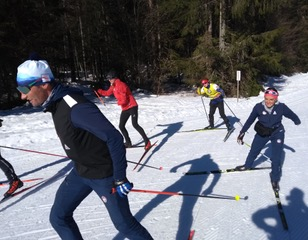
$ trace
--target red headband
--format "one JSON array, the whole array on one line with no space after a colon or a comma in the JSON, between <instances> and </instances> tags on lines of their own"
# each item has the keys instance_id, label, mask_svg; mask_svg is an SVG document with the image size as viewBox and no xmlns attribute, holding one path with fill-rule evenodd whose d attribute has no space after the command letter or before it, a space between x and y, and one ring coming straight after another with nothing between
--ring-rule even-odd
<instances>
[{"instance_id":1,"label":"red headband","mask_svg":"<svg viewBox=\"0 0 308 240\"><path fill-rule=\"evenodd\" d=\"M277 99L279 95L277 91L273 90L269 89L271 90L266 90L265 93L265 95L263 96L267 97L267 96Z\"/></svg>"}]
</instances>

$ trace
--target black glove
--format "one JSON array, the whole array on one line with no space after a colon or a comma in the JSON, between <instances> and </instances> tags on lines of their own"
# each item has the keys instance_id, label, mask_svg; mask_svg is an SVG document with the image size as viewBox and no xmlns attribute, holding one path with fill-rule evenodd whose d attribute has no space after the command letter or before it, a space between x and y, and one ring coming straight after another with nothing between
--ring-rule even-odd
<instances>
[{"instance_id":1,"label":"black glove","mask_svg":"<svg viewBox=\"0 0 308 240\"><path fill-rule=\"evenodd\" d=\"M90 86L90 88L96 91L99 89L100 89L100 84L98 83L92 83Z\"/></svg>"},{"instance_id":2,"label":"black glove","mask_svg":"<svg viewBox=\"0 0 308 240\"><path fill-rule=\"evenodd\" d=\"M0 128L2 125L2 121L4 120L0 119Z\"/></svg>"},{"instance_id":3,"label":"black glove","mask_svg":"<svg viewBox=\"0 0 308 240\"><path fill-rule=\"evenodd\" d=\"M245 135L245 133L240 133L238 137L237 136L237 140L238 144L239 144L243 145L244 143L243 139Z\"/></svg>"},{"instance_id":4,"label":"black glove","mask_svg":"<svg viewBox=\"0 0 308 240\"><path fill-rule=\"evenodd\" d=\"M123 179L125 180L115 180L114 183L114 188L112 189L112 193L116 192L118 193L120 197L125 197L130 191L133 187L133 183L129 182L127 178Z\"/></svg>"},{"instance_id":5,"label":"black glove","mask_svg":"<svg viewBox=\"0 0 308 240\"><path fill-rule=\"evenodd\" d=\"M300 119L299 121L297 121L296 120L295 125L300 125L301 123Z\"/></svg>"}]
</instances>

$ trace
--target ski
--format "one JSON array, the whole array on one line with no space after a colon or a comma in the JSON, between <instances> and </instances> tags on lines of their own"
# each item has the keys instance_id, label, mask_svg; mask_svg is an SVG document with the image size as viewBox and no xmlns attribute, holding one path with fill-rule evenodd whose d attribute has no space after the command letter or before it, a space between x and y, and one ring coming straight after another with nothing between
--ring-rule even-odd
<instances>
[{"instance_id":1,"label":"ski","mask_svg":"<svg viewBox=\"0 0 308 240\"><path fill-rule=\"evenodd\" d=\"M40 181L39 182L32 185L28 187L26 187L16 191L11 195L7 197L3 197L0 201L0 204L20 194L37 186L45 182L47 180L45 179L44 179Z\"/></svg>"},{"instance_id":2,"label":"ski","mask_svg":"<svg viewBox=\"0 0 308 240\"><path fill-rule=\"evenodd\" d=\"M234 132L235 128L233 127L232 129L228 131L224 139L223 140L225 143L233 132Z\"/></svg>"},{"instance_id":3,"label":"ski","mask_svg":"<svg viewBox=\"0 0 308 240\"><path fill-rule=\"evenodd\" d=\"M191 230L188 237L188 240L192 240L194 236L195 230Z\"/></svg>"},{"instance_id":4,"label":"ski","mask_svg":"<svg viewBox=\"0 0 308 240\"><path fill-rule=\"evenodd\" d=\"M182 173L185 175L196 175L213 174L217 174L233 172L242 172L253 171L258 170L271 169L271 167L256 167L248 170L238 170L235 168L224 169L220 169L208 171L192 171Z\"/></svg>"},{"instance_id":5,"label":"ski","mask_svg":"<svg viewBox=\"0 0 308 240\"><path fill-rule=\"evenodd\" d=\"M20 179L21 181L25 183L26 182L32 182L44 179L42 178L34 178L32 179ZM0 182L0 187L9 185L9 182Z\"/></svg>"},{"instance_id":6,"label":"ski","mask_svg":"<svg viewBox=\"0 0 308 240\"><path fill-rule=\"evenodd\" d=\"M276 202L278 209L280 217L284 230L288 230L288 226L287 222L283 209L280 198L279 193L279 191L273 189L276 201Z\"/></svg>"},{"instance_id":7,"label":"ski","mask_svg":"<svg viewBox=\"0 0 308 240\"><path fill-rule=\"evenodd\" d=\"M189 130L179 131L178 133L193 132L200 132L204 131L219 130L223 130L227 128L199 128L201 129L197 129Z\"/></svg>"},{"instance_id":8,"label":"ski","mask_svg":"<svg viewBox=\"0 0 308 240\"><path fill-rule=\"evenodd\" d=\"M134 170L138 167L141 162L146 155L151 149L154 145L155 146L158 141L159 140L156 141L150 146L151 147L144 151L144 152L137 163L133 169Z\"/></svg>"}]
</instances>

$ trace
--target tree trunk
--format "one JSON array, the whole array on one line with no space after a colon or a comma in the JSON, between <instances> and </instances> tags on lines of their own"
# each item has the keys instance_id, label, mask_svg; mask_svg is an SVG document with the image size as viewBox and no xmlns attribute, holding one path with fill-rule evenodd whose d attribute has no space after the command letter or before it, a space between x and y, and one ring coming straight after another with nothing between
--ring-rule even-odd
<instances>
[{"instance_id":1,"label":"tree trunk","mask_svg":"<svg viewBox=\"0 0 308 240\"><path fill-rule=\"evenodd\" d=\"M225 47L225 35L226 31L225 14L225 5L224 0L220 0L219 11L219 47L220 51L224 51Z\"/></svg>"},{"instance_id":2,"label":"tree trunk","mask_svg":"<svg viewBox=\"0 0 308 240\"><path fill-rule=\"evenodd\" d=\"M84 80L88 79L87 78L87 74L86 59L85 46L84 39L83 28L81 16L79 16L79 20L80 34L81 41L82 53L83 66L83 70Z\"/></svg>"}]
</instances>

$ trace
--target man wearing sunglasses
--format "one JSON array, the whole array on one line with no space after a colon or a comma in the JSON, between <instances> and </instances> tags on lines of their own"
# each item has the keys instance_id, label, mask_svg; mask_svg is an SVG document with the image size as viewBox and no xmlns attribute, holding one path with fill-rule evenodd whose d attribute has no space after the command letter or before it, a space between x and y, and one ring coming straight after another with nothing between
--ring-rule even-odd
<instances>
[{"instance_id":1,"label":"man wearing sunglasses","mask_svg":"<svg viewBox=\"0 0 308 240\"><path fill-rule=\"evenodd\" d=\"M94 190L106 207L114 225L124 238L144 240L153 239L149 233L131 214L127 195L134 186L126 177L127 162L126 157L126 151L121 133L113 126L95 105L84 97L82 91L77 88L71 88L55 82L54 77L46 61L36 59L26 61L18 67L17 76L18 89L21 94L21 98L28 101L34 106L42 106L45 112L51 112L57 134L68 157L74 162L74 166L57 191L50 215L51 224L61 239L70 240L83 239L79 229L73 217L73 213L79 204Z\"/></svg>"},{"instance_id":2,"label":"man wearing sunglasses","mask_svg":"<svg viewBox=\"0 0 308 240\"><path fill-rule=\"evenodd\" d=\"M256 132L249 152L244 165L238 166L235 168L241 171L247 170L251 168L254 161L260 153L264 146L270 141L272 150L271 163L271 171L270 175L272 186L275 191L279 191L279 183L281 176L282 159L285 134L285 130L282 124L282 118L285 117L291 119L295 125L299 125L301 122L298 116L282 102L281 104L278 100L279 92L274 88L268 88L265 92L263 101L255 105L250 115L243 126L237 139L239 144L244 144L243 140L245 133L257 118L258 120L254 128Z\"/></svg>"}]
</instances>

